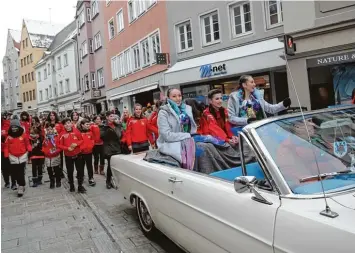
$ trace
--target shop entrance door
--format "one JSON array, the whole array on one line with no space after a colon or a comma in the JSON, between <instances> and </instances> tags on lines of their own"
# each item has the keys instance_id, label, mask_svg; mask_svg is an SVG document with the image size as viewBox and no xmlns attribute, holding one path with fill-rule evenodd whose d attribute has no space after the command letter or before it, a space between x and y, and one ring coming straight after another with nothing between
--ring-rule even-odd
<instances>
[{"instance_id":1,"label":"shop entrance door","mask_svg":"<svg viewBox=\"0 0 355 253\"><path fill-rule=\"evenodd\" d=\"M97 103L96 106L96 114L97 114L101 113L102 109L101 103Z\"/></svg>"}]
</instances>

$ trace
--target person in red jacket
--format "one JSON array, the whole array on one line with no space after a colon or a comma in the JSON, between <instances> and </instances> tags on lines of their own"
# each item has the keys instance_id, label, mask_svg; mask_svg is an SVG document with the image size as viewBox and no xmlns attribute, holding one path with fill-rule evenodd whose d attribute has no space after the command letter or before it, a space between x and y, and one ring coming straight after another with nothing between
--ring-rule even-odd
<instances>
[{"instance_id":1,"label":"person in red jacket","mask_svg":"<svg viewBox=\"0 0 355 253\"><path fill-rule=\"evenodd\" d=\"M73 127L72 122L70 118L67 118L63 120L64 129L61 134L60 139L59 148L64 151L65 161L70 188L70 192L75 192L74 181L74 165L77 171L78 188L78 192L83 193L87 191L83 186L84 168L82 164L83 162L80 153L81 152L80 147L83 141L80 133L77 129Z\"/></svg>"},{"instance_id":2,"label":"person in red jacket","mask_svg":"<svg viewBox=\"0 0 355 253\"><path fill-rule=\"evenodd\" d=\"M42 150L44 154L45 158L45 162L47 169L50 181L50 189L55 188L55 182L57 187L61 187L61 176L62 172L60 166L60 154L62 150L59 147L60 141L60 137L57 132L55 125L47 122L45 128L44 141L42 146Z\"/></svg>"},{"instance_id":3,"label":"person in red jacket","mask_svg":"<svg viewBox=\"0 0 355 253\"><path fill-rule=\"evenodd\" d=\"M54 111L53 111L49 113L46 119L46 123L47 122L51 124L54 124L56 129L57 133L60 135L63 130L64 130L64 126L63 125L60 121L58 114Z\"/></svg>"},{"instance_id":4,"label":"person in red jacket","mask_svg":"<svg viewBox=\"0 0 355 253\"><path fill-rule=\"evenodd\" d=\"M210 135L225 141L229 143L235 147L239 140L237 136L233 136L230 124L228 120L228 114L226 109L222 105L223 101L222 98L222 94L221 90L213 89L208 94L209 103L209 107L204 110L203 115L201 121L201 130L203 135Z\"/></svg>"},{"instance_id":5,"label":"person in red jacket","mask_svg":"<svg viewBox=\"0 0 355 253\"><path fill-rule=\"evenodd\" d=\"M88 172L89 180L89 185L91 186L95 186L96 184L94 179L93 174L92 154L95 143L95 140L93 134L90 129L90 121L86 119L82 119L79 123L78 125L78 129L81 133L81 134L83 141L81 145L80 146L83 164L82 164L84 168L85 167L85 163Z\"/></svg>"},{"instance_id":6,"label":"person in red jacket","mask_svg":"<svg viewBox=\"0 0 355 253\"><path fill-rule=\"evenodd\" d=\"M24 130L21 126L20 122L17 120L11 120L10 127L8 131L8 135L4 147L4 157L9 158L10 164L10 169L15 177L18 184L18 196L21 197L23 196L25 189L26 182L25 181L25 173L26 163L28 159L28 152L32 151L32 147L27 136L24 131Z\"/></svg>"},{"instance_id":7,"label":"person in red jacket","mask_svg":"<svg viewBox=\"0 0 355 253\"><path fill-rule=\"evenodd\" d=\"M126 131L126 139L128 147L128 149L134 153L145 151L149 150L149 146L150 146L148 139L149 139L149 133L150 127L148 123L148 120L143 116L142 111L142 106L139 104L135 104L134 107L134 113L128 124Z\"/></svg>"},{"instance_id":8,"label":"person in red jacket","mask_svg":"<svg viewBox=\"0 0 355 253\"><path fill-rule=\"evenodd\" d=\"M60 121L60 119L58 115L55 111L51 111L48 115L46 119L46 123L47 122L51 124L54 124L56 129L56 133L57 132L59 136L64 129L64 127L63 125ZM63 152L61 152L60 157L60 163L61 173L61 177L64 178L63 168L64 162L64 156Z\"/></svg>"},{"instance_id":9,"label":"person in red jacket","mask_svg":"<svg viewBox=\"0 0 355 253\"><path fill-rule=\"evenodd\" d=\"M100 133L100 129L102 126L102 119L100 115L98 115L94 117L94 124L90 125L90 129L93 135L95 143L95 145L93 149L94 163L94 173L98 175L99 162L100 160L100 174L104 176L104 169L105 159L103 151L103 141L101 138Z\"/></svg>"},{"instance_id":10,"label":"person in red jacket","mask_svg":"<svg viewBox=\"0 0 355 253\"><path fill-rule=\"evenodd\" d=\"M72 124L74 128L77 128L77 126L80 120L80 116L79 113L74 111L74 112L71 113L70 117L72 121Z\"/></svg>"},{"instance_id":11,"label":"person in red jacket","mask_svg":"<svg viewBox=\"0 0 355 253\"><path fill-rule=\"evenodd\" d=\"M29 114L25 111L23 111L20 115L20 122L21 126L24 130L24 132L28 137L30 133L31 123Z\"/></svg>"},{"instance_id":12,"label":"person in red jacket","mask_svg":"<svg viewBox=\"0 0 355 253\"><path fill-rule=\"evenodd\" d=\"M12 172L10 169L10 163L9 158L5 158L4 155L4 147L5 141L8 135L8 131L10 127L10 122L11 114L6 112L2 114L1 127L1 169L3 177L5 184L5 188L10 188L10 176L11 178L11 189L16 190L17 186L15 178L12 174Z\"/></svg>"},{"instance_id":13,"label":"person in red jacket","mask_svg":"<svg viewBox=\"0 0 355 253\"><path fill-rule=\"evenodd\" d=\"M150 138L152 141L152 147L156 148L156 140L158 139L159 135L158 127L157 122L159 109L162 104L162 102L160 101L156 101L153 111L151 114L149 119L148 122L150 126L150 130L149 135L150 133Z\"/></svg>"}]
</instances>

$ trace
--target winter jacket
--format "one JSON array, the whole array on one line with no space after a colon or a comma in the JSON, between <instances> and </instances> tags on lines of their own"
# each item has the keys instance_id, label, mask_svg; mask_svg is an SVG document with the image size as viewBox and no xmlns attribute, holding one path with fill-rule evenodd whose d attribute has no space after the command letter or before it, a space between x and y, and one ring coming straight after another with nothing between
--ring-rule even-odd
<instances>
[{"instance_id":1,"label":"winter jacket","mask_svg":"<svg viewBox=\"0 0 355 253\"><path fill-rule=\"evenodd\" d=\"M81 152L80 147L80 146L82 143L83 142L81 134L77 129L73 127L72 130L73 131L68 132L65 128L63 131L60 136L59 148L63 150L65 156L69 156L70 157L78 155ZM77 145L71 152L69 149L69 147L74 143L78 144Z\"/></svg>"},{"instance_id":2,"label":"winter jacket","mask_svg":"<svg viewBox=\"0 0 355 253\"><path fill-rule=\"evenodd\" d=\"M101 139L100 132L100 126L96 125L97 124L92 124L90 127L91 132L92 132L95 144L96 145L103 145L103 140Z\"/></svg>"},{"instance_id":3,"label":"winter jacket","mask_svg":"<svg viewBox=\"0 0 355 253\"><path fill-rule=\"evenodd\" d=\"M192 112L192 108L188 105L186 105L186 112L190 119L191 124L191 128L190 133L181 132L180 120L178 116L169 104L160 107L157 123L159 131L159 137L157 140L157 144L159 152L172 157L181 163L181 141L182 141L191 137L191 134L195 134L197 130L197 126L194 120Z\"/></svg>"},{"instance_id":4,"label":"winter jacket","mask_svg":"<svg viewBox=\"0 0 355 253\"><path fill-rule=\"evenodd\" d=\"M152 140L152 144L156 144L155 143L159 136L158 126L157 123L158 117L158 113L154 111L149 119L148 123L150 126L149 132L151 140Z\"/></svg>"},{"instance_id":5,"label":"winter jacket","mask_svg":"<svg viewBox=\"0 0 355 253\"><path fill-rule=\"evenodd\" d=\"M201 129L203 135L210 135L216 138L218 138L227 142L228 142L230 138L232 138L233 134L231 130L231 126L228 120L228 114L227 110L223 108L225 113L224 128L221 127L224 127L220 124L219 120L223 120L219 111L216 111L217 120L211 113L209 108L206 108L204 111L200 122L201 126L200 125Z\"/></svg>"},{"instance_id":6,"label":"winter jacket","mask_svg":"<svg viewBox=\"0 0 355 253\"><path fill-rule=\"evenodd\" d=\"M43 139L42 135L38 135L31 134L29 138L32 148L31 157L29 158L34 159L42 159L44 158L44 154L42 150L42 147Z\"/></svg>"},{"instance_id":7,"label":"winter jacket","mask_svg":"<svg viewBox=\"0 0 355 253\"><path fill-rule=\"evenodd\" d=\"M30 129L31 125L30 121L20 121L20 123L23 129L24 129L24 133L29 137L30 133Z\"/></svg>"},{"instance_id":8,"label":"winter jacket","mask_svg":"<svg viewBox=\"0 0 355 253\"><path fill-rule=\"evenodd\" d=\"M92 153L93 148L95 144L94 136L93 135L91 131L89 130L90 131L82 132L81 131L82 141L83 139L81 146L80 144L80 149L82 154L88 154Z\"/></svg>"},{"instance_id":9,"label":"winter jacket","mask_svg":"<svg viewBox=\"0 0 355 253\"><path fill-rule=\"evenodd\" d=\"M140 119L133 117L129 122L128 127L127 125L126 135L127 145L130 146L134 143L140 143L148 141L149 137L149 132L148 130L150 126L149 127L148 120L145 118L140 118Z\"/></svg>"},{"instance_id":10,"label":"winter jacket","mask_svg":"<svg viewBox=\"0 0 355 253\"><path fill-rule=\"evenodd\" d=\"M8 131L10 127L10 120L2 120L1 123L1 152L4 152L4 144L6 139L8 135Z\"/></svg>"},{"instance_id":11,"label":"winter jacket","mask_svg":"<svg viewBox=\"0 0 355 253\"><path fill-rule=\"evenodd\" d=\"M238 96L238 91L235 91L230 94L228 101L228 106L229 122L235 125L242 126L244 126L248 124L247 122L247 118L243 117L240 117L239 112L240 114L240 99ZM283 102L273 105L265 101L261 95L259 90L255 89L255 90L254 94L256 99L260 104L261 105L264 116L266 119L266 115L265 113L275 114L288 108L284 107Z\"/></svg>"},{"instance_id":12,"label":"winter jacket","mask_svg":"<svg viewBox=\"0 0 355 253\"><path fill-rule=\"evenodd\" d=\"M53 158L58 156L61 152L62 151L59 146L60 144L60 137L58 134L54 136L54 143L51 142L51 141L46 134L42 147L42 150L46 158Z\"/></svg>"},{"instance_id":13,"label":"winter jacket","mask_svg":"<svg viewBox=\"0 0 355 253\"><path fill-rule=\"evenodd\" d=\"M4 157L10 159L10 163L13 164L18 164L23 163L27 161L28 157L27 155L29 151L32 151L32 147L28 138L20 124L18 120L16 120L12 121L17 123L11 123L11 125L17 125L20 129L16 132L13 132L10 125L10 127L8 131L8 136L6 139L4 146Z\"/></svg>"},{"instance_id":14,"label":"winter jacket","mask_svg":"<svg viewBox=\"0 0 355 253\"><path fill-rule=\"evenodd\" d=\"M122 126L123 125L114 123L109 125L104 125L100 130L101 139L103 140L103 147L104 153L106 157L109 157L113 155L121 154L121 144L122 130Z\"/></svg>"}]
</instances>

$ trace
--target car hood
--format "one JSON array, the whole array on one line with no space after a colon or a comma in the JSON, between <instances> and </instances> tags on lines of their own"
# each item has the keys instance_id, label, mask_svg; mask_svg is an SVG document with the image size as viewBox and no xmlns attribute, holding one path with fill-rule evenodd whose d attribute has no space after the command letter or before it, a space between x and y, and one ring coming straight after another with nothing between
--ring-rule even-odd
<instances>
[{"instance_id":1,"label":"car hood","mask_svg":"<svg viewBox=\"0 0 355 253\"><path fill-rule=\"evenodd\" d=\"M354 210L355 212L355 193L353 190L351 193L343 194L344 195L333 196L329 198L335 202L335 203L344 207L346 207Z\"/></svg>"}]
</instances>

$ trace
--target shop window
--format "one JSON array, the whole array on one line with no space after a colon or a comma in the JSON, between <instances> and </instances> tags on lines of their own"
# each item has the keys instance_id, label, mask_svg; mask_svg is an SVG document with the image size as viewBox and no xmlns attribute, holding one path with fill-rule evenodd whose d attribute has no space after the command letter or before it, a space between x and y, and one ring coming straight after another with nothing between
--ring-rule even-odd
<instances>
[{"instance_id":1,"label":"shop window","mask_svg":"<svg viewBox=\"0 0 355 253\"><path fill-rule=\"evenodd\" d=\"M283 20L283 16L282 5L281 0L276 0L272 1L267 1L266 4L266 9L268 25L269 28L275 26L282 24Z\"/></svg>"},{"instance_id":2,"label":"shop window","mask_svg":"<svg viewBox=\"0 0 355 253\"><path fill-rule=\"evenodd\" d=\"M219 42L220 42L220 35L219 20L218 13L219 12L215 11L203 16L201 16L201 23L203 40L203 44L204 46Z\"/></svg>"},{"instance_id":3,"label":"shop window","mask_svg":"<svg viewBox=\"0 0 355 253\"><path fill-rule=\"evenodd\" d=\"M248 34L252 32L252 24L251 19L252 21L251 10L251 6L249 2L245 2L247 3L232 5L230 8L230 15L231 19L232 33L233 37L237 37L243 35Z\"/></svg>"},{"instance_id":4,"label":"shop window","mask_svg":"<svg viewBox=\"0 0 355 253\"><path fill-rule=\"evenodd\" d=\"M191 27L191 23L192 22L189 21L185 22L176 26L177 38L178 39L179 51L182 52L193 48L193 44Z\"/></svg>"}]
</instances>

